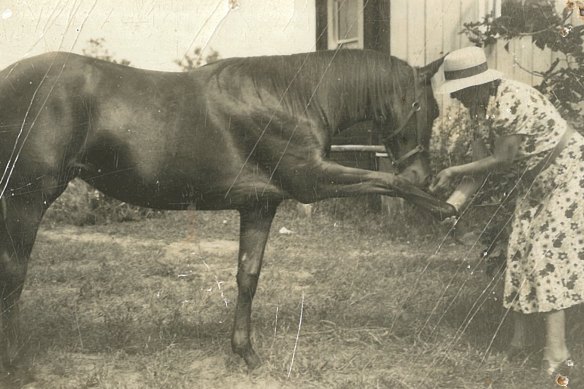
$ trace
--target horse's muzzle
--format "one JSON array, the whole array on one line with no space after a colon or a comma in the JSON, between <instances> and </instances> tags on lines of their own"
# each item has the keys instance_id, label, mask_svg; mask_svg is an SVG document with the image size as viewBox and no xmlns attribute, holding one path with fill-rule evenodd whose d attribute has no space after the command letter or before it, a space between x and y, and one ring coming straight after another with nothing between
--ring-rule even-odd
<instances>
[{"instance_id":1,"label":"horse's muzzle","mask_svg":"<svg viewBox=\"0 0 584 389\"><path fill-rule=\"evenodd\" d=\"M397 175L407 180L414 185L421 188L427 189L431 181L431 176L422 172L418 169L408 169Z\"/></svg>"},{"instance_id":2,"label":"horse's muzzle","mask_svg":"<svg viewBox=\"0 0 584 389\"><path fill-rule=\"evenodd\" d=\"M411 164L404 168L398 175L399 176L407 180L414 185L421 188L425 188L429 185L430 179L430 170L429 163L423 158L417 158L413 159Z\"/></svg>"}]
</instances>

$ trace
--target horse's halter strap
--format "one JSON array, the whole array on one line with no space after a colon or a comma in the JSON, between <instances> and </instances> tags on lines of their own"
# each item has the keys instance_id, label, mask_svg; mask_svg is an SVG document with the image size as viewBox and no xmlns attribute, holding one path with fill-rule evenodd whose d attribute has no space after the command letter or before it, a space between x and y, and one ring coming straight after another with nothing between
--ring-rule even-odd
<instances>
[{"instance_id":1,"label":"horse's halter strap","mask_svg":"<svg viewBox=\"0 0 584 389\"><path fill-rule=\"evenodd\" d=\"M402 124L398 129L381 139L386 149L387 154L391 161L392 166L396 169L411 157L426 150L422 144L422 131L420 114L421 106L419 102L419 99L424 91L418 92L418 76L416 71L414 69L414 85L415 99L411 106L410 110ZM416 115L416 124L417 146L399 158L396 158L394 154L387 145L393 139L403 132L414 114Z\"/></svg>"}]
</instances>

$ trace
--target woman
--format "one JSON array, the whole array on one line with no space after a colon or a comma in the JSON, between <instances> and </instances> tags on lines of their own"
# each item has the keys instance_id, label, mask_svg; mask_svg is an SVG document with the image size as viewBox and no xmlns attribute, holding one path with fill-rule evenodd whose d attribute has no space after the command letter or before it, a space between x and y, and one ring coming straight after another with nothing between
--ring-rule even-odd
<instances>
[{"instance_id":1,"label":"woman","mask_svg":"<svg viewBox=\"0 0 584 389\"><path fill-rule=\"evenodd\" d=\"M473 145L474 162L447 168L438 173L429 190L434 191L448 188L455 179L466 176L448 201L460 210L481 182L478 177L510 167L518 169L520 179L513 190L518 191L507 255L504 295L504 306L515 312L515 329L511 347L516 349L526 347L524 315L540 313L545 317L546 336L543 360L545 372L557 381L566 378L561 375L573 366L565 337L565 309L584 301L584 137L570 128L550 102L535 89L515 81L503 79L502 74L488 68L483 50L474 46L452 52L444 60L444 83L438 88L437 93L448 93L467 108L474 124Z\"/></svg>"}]
</instances>

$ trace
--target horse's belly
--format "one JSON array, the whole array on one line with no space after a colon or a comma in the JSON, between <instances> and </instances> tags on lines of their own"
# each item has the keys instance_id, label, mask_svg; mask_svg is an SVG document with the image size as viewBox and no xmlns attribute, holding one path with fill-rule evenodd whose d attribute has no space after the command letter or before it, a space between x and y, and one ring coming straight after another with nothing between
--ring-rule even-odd
<instances>
[{"instance_id":1,"label":"horse's belly","mask_svg":"<svg viewBox=\"0 0 584 389\"><path fill-rule=\"evenodd\" d=\"M159 209L180 210L193 208L205 210L236 209L262 199L283 199L289 197L283 191L272 184L264 177L244 174L240 176L234 175L223 177L216 175L209 175L205 172L190 171L186 176L175 172L146 177L134 174L134 169L118 169L113 171L101 170L97 172L82 171L80 177L96 188L107 195L128 203L140 206Z\"/></svg>"},{"instance_id":2,"label":"horse's belly","mask_svg":"<svg viewBox=\"0 0 584 389\"><path fill-rule=\"evenodd\" d=\"M184 209L194 207L200 209L229 209L240 208L262 198L285 198L285 194L272 183L271 177L252 160L247 160L226 134L201 127L179 130L160 126L164 131L155 131L155 127L127 122L114 124L102 117L100 130L94 133L83 161L85 168L79 176L106 194L132 204L159 209Z\"/></svg>"}]
</instances>

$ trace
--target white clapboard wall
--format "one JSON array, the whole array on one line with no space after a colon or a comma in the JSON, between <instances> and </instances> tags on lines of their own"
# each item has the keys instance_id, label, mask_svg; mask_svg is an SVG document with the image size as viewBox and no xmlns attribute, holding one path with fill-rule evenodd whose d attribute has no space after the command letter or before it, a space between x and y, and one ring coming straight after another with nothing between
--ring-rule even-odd
<instances>
[{"instance_id":1,"label":"white clapboard wall","mask_svg":"<svg viewBox=\"0 0 584 389\"><path fill-rule=\"evenodd\" d=\"M493 12L500 16L502 0L391 0L390 5L390 20L391 54L406 61L412 65L422 66L454 50L472 45L464 34L460 34L464 23L482 20L486 15ZM537 84L542 80L529 71L540 71L548 69L555 57L549 50L541 50L533 45L530 36L508 42L508 52L504 47L507 42L499 41L497 45L486 50L489 66L505 73L506 77L533 85ZM584 22L574 13L570 21L574 25L579 25ZM566 3L565 0L554 0L560 13Z\"/></svg>"}]
</instances>

